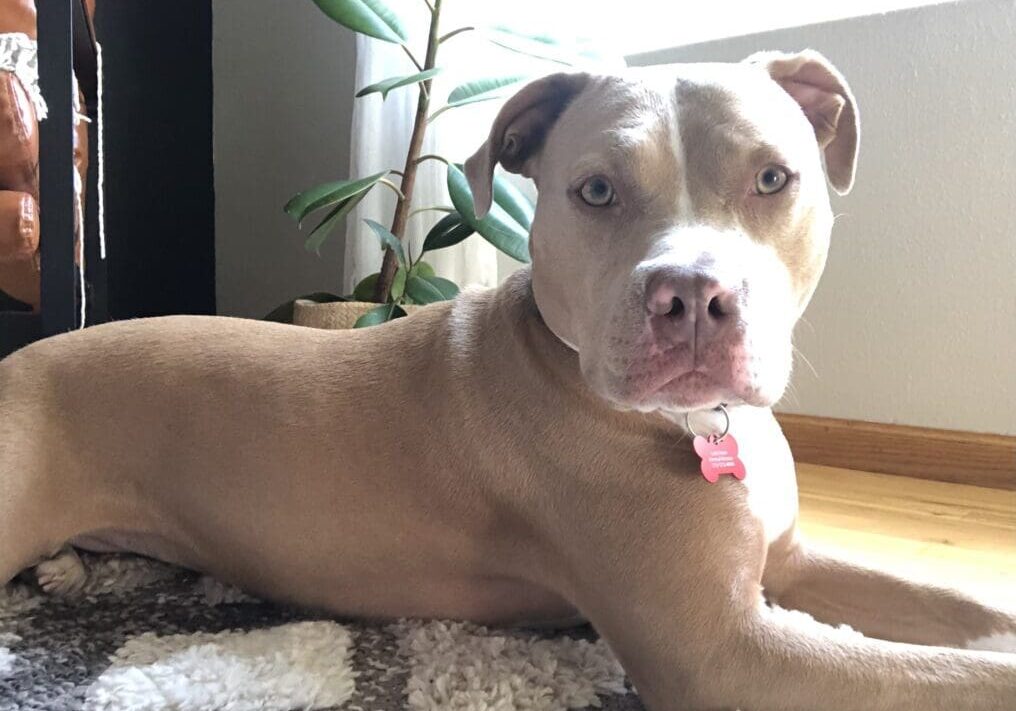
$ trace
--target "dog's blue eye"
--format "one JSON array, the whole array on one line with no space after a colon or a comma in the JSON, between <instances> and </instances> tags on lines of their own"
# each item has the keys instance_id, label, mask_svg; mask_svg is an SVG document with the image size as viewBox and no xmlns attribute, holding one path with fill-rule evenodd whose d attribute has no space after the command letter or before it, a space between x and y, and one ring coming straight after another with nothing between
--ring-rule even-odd
<instances>
[{"instance_id":1,"label":"dog's blue eye","mask_svg":"<svg viewBox=\"0 0 1016 711\"><path fill-rule=\"evenodd\" d=\"M580 195L584 202L590 206L599 207L607 206L614 201L615 193L614 189L610 182L605 178L601 176L595 176L586 180L581 187L580 191Z\"/></svg>"},{"instance_id":2,"label":"dog's blue eye","mask_svg":"<svg viewBox=\"0 0 1016 711\"><path fill-rule=\"evenodd\" d=\"M756 176L756 190L758 194L765 195L770 195L780 192L787 184L789 180L789 174L786 168L778 165L769 165L758 172Z\"/></svg>"}]
</instances>

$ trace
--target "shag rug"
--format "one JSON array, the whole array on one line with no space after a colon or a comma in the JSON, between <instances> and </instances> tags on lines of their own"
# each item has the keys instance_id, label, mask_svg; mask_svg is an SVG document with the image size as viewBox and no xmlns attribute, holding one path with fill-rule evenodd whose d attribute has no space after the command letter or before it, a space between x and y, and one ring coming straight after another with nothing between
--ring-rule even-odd
<instances>
[{"instance_id":1,"label":"shag rug","mask_svg":"<svg viewBox=\"0 0 1016 711\"><path fill-rule=\"evenodd\" d=\"M341 709L351 711L450 710L461 711L553 711L594 706L615 711L638 711L642 708L610 650L588 627L553 633L489 629L459 622L406 620L393 624L373 624L327 618L253 599L212 579L139 558L120 556L85 556L90 576L83 594L71 600L48 597L26 582L0 587L0 711L44 710L65 711L275 711Z\"/></svg>"}]
</instances>

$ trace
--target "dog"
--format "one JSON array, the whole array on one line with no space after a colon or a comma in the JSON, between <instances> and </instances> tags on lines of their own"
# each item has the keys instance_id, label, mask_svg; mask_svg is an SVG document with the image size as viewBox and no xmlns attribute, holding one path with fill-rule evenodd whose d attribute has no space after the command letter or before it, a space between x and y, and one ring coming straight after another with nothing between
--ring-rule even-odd
<instances>
[{"instance_id":1,"label":"dog","mask_svg":"<svg viewBox=\"0 0 1016 711\"><path fill-rule=\"evenodd\" d=\"M797 495L792 455L769 408L784 392L792 366L791 334L823 271L833 221L827 185L846 194L854 180L860 126L854 98L843 76L820 54L759 53L742 62L635 69L619 75L557 74L533 81L507 102L466 170L478 217L490 210L494 166L533 178L540 192L530 242L532 263L494 290L475 290L380 327L336 333L240 319L178 316L102 325L34 344L0 362L0 583L33 566L49 590L72 589L81 565L68 545L94 551L131 551L212 574L260 596L339 614L374 618L447 617L501 624L561 624L581 616L603 634L652 711L739 708L749 711L1013 711L1016 699L1016 615L958 593L858 567L811 548L796 533Z\"/></svg>"}]
</instances>

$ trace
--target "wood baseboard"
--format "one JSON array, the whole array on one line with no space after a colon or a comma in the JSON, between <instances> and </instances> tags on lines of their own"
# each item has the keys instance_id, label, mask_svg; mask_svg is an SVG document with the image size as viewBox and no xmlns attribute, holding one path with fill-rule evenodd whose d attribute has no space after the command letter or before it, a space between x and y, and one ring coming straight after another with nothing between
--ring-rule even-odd
<instances>
[{"instance_id":1,"label":"wood baseboard","mask_svg":"<svg viewBox=\"0 0 1016 711\"><path fill-rule=\"evenodd\" d=\"M935 429L802 415L777 413L777 418L785 433L797 461L836 467L1016 491L1016 437L1010 436Z\"/></svg>"}]
</instances>

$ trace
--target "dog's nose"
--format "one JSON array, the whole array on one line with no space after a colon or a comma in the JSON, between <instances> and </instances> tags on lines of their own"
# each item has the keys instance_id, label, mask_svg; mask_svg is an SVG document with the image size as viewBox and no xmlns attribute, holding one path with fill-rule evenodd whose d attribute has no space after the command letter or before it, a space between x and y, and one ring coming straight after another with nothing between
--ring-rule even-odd
<instances>
[{"instance_id":1,"label":"dog's nose","mask_svg":"<svg viewBox=\"0 0 1016 711\"><path fill-rule=\"evenodd\" d=\"M716 329L733 320L738 311L738 301L736 292L723 286L707 274L698 270L676 269L659 270L649 277L645 291L647 311L657 320L667 322L681 331L688 330L690 335Z\"/></svg>"}]
</instances>

